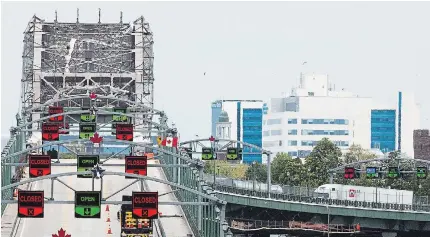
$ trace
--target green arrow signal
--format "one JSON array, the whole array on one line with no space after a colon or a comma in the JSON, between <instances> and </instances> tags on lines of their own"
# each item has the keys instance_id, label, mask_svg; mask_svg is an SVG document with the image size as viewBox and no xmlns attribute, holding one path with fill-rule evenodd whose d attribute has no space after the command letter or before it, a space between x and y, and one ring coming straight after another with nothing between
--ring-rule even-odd
<instances>
[{"instance_id":1,"label":"green arrow signal","mask_svg":"<svg viewBox=\"0 0 430 237\"><path fill-rule=\"evenodd\" d=\"M75 208L75 213L76 213L82 216L94 216L99 214L101 209L99 206L78 206L76 207Z\"/></svg>"}]
</instances>

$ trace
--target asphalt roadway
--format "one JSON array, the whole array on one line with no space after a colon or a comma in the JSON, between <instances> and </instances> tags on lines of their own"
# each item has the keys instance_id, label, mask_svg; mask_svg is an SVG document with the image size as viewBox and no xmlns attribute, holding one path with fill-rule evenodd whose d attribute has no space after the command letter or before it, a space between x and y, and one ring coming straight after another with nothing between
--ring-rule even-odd
<instances>
[{"instance_id":1,"label":"asphalt roadway","mask_svg":"<svg viewBox=\"0 0 430 237\"><path fill-rule=\"evenodd\" d=\"M115 237L120 237L120 224L117 218L117 212L121 206L117 205L109 205L109 211L106 211L106 205L102 205L101 219L84 219L74 217L74 204L45 204L44 218L22 218L16 237L52 237L61 228L73 237L100 237L104 236ZM192 232L185 218L183 217L168 217L160 219L167 237L185 237ZM110 176L103 176L103 196L104 198L124 187L135 180L119 176ZM92 190L92 184L91 179L79 178L75 176L59 177L59 179L73 188L78 191L88 191ZM54 199L74 201L74 192L62 184L56 181L54 185ZM112 201L120 201L123 195L131 195L132 191L141 191L140 182L137 182L119 193L108 199ZM46 197L50 198L51 188L51 180L36 181L32 186L32 190L44 190ZM183 215L181 208L178 206L173 206L159 205L159 212L165 215ZM161 194L172 190L170 186L156 182L148 181L147 184L149 191L157 191ZM151 167L148 171L148 176L165 179L164 175L160 168L156 167ZM52 166L52 173L76 172L76 167L72 167ZM175 195L171 194L160 196L159 201L176 201ZM124 172L124 167L105 167L106 170L120 172ZM100 180L95 180L95 190L100 190ZM124 160L110 160L105 163L124 163ZM76 160L61 160L61 163L76 163ZM152 160L147 163L155 163ZM112 234L108 234L109 228ZM106 221L110 217L110 222ZM158 237L156 233L153 235Z\"/></svg>"}]
</instances>

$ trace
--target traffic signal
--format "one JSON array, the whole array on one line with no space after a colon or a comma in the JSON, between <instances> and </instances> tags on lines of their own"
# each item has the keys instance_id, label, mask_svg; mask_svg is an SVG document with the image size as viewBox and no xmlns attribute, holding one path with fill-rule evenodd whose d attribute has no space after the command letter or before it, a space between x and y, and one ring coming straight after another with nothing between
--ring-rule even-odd
<instances>
[{"instance_id":1,"label":"traffic signal","mask_svg":"<svg viewBox=\"0 0 430 237\"><path fill-rule=\"evenodd\" d=\"M400 177L400 173L398 167L390 167L389 166L388 171L387 177L393 179L395 179Z\"/></svg>"},{"instance_id":2,"label":"traffic signal","mask_svg":"<svg viewBox=\"0 0 430 237\"><path fill-rule=\"evenodd\" d=\"M427 167L417 167L417 178L420 179L426 179L427 177L427 171L428 171Z\"/></svg>"},{"instance_id":3,"label":"traffic signal","mask_svg":"<svg viewBox=\"0 0 430 237\"><path fill-rule=\"evenodd\" d=\"M378 177L378 168L376 167L367 167L366 170L366 178L371 179L379 178Z\"/></svg>"},{"instance_id":4,"label":"traffic signal","mask_svg":"<svg viewBox=\"0 0 430 237\"><path fill-rule=\"evenodd\" d=\"M352 179L356 178L356 172L355 168L351 167L345 167L344 178L347 179Z\"/></svg>"}]
</instances>

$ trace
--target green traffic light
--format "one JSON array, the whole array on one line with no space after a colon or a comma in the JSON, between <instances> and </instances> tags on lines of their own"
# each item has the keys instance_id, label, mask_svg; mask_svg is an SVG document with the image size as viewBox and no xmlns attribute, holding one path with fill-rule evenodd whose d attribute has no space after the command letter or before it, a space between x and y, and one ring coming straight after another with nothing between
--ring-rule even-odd
<instances>
[{"instance_id":1,"label":"green traffic light","mask_svg":"<svg viewBox=\"0 0 430 237\"><path fill-rule=\"evenodd\" d=\"M417 178L420 179L426 179L427 177L427 168L425 167L417 167Z\"/></svg>"}]
</instances>

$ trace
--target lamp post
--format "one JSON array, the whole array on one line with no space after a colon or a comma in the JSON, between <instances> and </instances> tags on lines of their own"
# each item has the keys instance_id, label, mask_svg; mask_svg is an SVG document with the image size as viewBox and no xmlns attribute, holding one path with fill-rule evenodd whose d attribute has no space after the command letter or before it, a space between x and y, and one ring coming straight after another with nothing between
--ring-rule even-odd
<instances>
[{"instance_id":1,"label":"lamp post","mask_svg":"<svg viewBox=\"0 0 430 237\"><path fill-rule=\"evenodd\" d=\"M327 225L328 229L328 237L330 237L330 210L327 202L326 206L328 213L328 227Z\"/></svg>"},{"instance_id":2,"label":"lamp post","mask_svg":"<svg viewBox=\"0 0 430 237\"><path fill-rule=\"evenodd\" d=\"M255 174L256 170L256 166L255 168L256 164L256 161L253 161L252 163L253 179L253 192L255 192L256 180L256 172Z\"/></svg>"}]
</instances>

